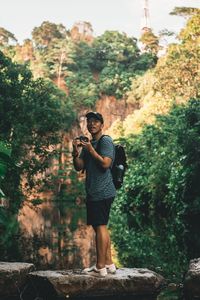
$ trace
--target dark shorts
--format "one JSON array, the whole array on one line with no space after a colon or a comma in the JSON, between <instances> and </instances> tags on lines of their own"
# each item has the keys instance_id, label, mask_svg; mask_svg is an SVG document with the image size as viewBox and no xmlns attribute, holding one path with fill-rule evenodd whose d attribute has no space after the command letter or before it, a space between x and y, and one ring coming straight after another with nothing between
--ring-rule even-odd
<instances>
[{"instance_id":1,"label":"dark shorts","mask_svg":"<svg viewBox=\"0 0 200 300\"><path fill-rule=\"evenodd\" d=\"M113 197L111 198L105 199L98 201L93 201L87 200L86 204L87 212L87 225L97 226L102 225L106 225L108 224L109 216L111 205L114 199Z\"/></svg>"}]
</instances>

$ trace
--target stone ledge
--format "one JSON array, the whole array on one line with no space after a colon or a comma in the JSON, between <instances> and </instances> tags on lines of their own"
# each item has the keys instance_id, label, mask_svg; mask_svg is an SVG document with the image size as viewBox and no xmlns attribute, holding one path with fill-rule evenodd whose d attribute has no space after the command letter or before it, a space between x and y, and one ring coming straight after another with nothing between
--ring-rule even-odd
<instances>
[{"instance_id":1,"label":"stone ledge","mask_svg":"<svg viewBox=\"0 0 200 300\"><path fill-rule=\"evenodd\" d=\"M191 299L200 299L200 258L198 258L190 261L189 268L186 274L184 282L184 294L186 298L186 299L190 300Z\"/></svg>"},{"instance_id":2,"label":"stone ledge","mask_svg":"<svg viewBox=\"0 0 200 300\"><path fill-rule=\"evenodd\" d=\"M27 276L31 271L35 270L35 268L33 264L17 262L0 262L0 298L14 295L18 295L19 293L20 288L24 285L27 280Z\"/></svg>"},{"instance_id":3,"label":"stone ledge","mask_svg":"<svg viewBox=\"0 0 200 300\"><path fill-rule=\"evenodd\" d=\"M64 298L73 297L71 298L99 297L103 297L102 300L106 297L141 296L148 296L147 299L156 299L156 297L165 283L164 278L160 275L147 269L125 268L118 269L116 275L109 275L104 278L98 278L94 276L81 273L81 270L43 271L36 271L29 274L32 285L34 283L35 288L42 297L52 296L54 298L59 297Z\"/></svg>"},{"instance_id":4,"label":"stone ledge","mask_svg":"<svg viewBox=\"0 0 200 300\"><path fill-rule=\"evenodd\" d=\"M39 297L42 299L64 299L68 298L77 299L83 298L110 300L110 299L121 300L124 296L126 299L154 300L159 293L165 282L164 278L160 275L147 269L125 268L118 269L116 275L109 275L104 278L100 278L84 274L80 270L34 271L35 269L33 264L17 262L0 262L0 299L12 299L13 295L16 299L33 300Z\"/></svg>"}]
</instances>

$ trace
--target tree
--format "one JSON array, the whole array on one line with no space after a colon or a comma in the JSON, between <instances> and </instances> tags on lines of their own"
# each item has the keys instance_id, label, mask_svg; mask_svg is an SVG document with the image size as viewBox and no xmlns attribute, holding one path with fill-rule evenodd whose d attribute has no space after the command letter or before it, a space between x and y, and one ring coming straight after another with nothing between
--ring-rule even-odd
<instances>
[{"instance_id":1,"label":"tree","mask_svg":"<svg viewBox=\"0 0 200 300\"><path fill-rule=\"evenodd\" d=\"M0 141L0 198L3 197L5 197L5 195L1 188L1 184L6 174L7 168L10 163L11 150L7 142Z\"/></svg>"},{"instance_id":2,"label":"tree","mask_svg":"<svg viewBox=\"0 0 200 300\"><path fill-rule=\"evenodd\" d=\"M148 71L141 77L137 77L132 80L132 86L129 92L127 101L136 104L140 109L133 112L133 114L129 115L123 123L124 134L126 135L132 132L136 134L140 132L145 124L154 124L156 114L167 114L174 103L186 103L191 98L198 98L200 92L199 83L200 79L199 74L199 62L200 58L199 45L199 30L200 26L199 21L199 12L189 19L185 27L180 34L180 43L169 45L166 55L158 59L157 64L154 69Z\"/></svg>"},{"instance_id":3,"label":"tree","mask_svg":"<svg viewBox=\"0 0 200 300\"><path fill-rule=\"evenodd\" d=\"M91 43L93 40L93 29L91 23L87 22L76 22L73 26L71 30L70 31L70 35L73 41L77 42L81 42Z\"/></svg>"},{"instance_id":4,"label":"tree","mask_svg":"<svg viewBox=\"0 0 200 300\"><path fill-rule=\"evenodd\" d=\"M198 180L200 173L199 155L200 151L200 99L190 100L186 105L176 106L170 111L169 115L157 117L156 122L152 125L145 126L141 134L136 136L129 136L126 140L126 144L129 161L129 165L122 190L120 190L112 211L111 225L113 238L121 261L125 266L146 267L163 272L164 276L174 280L180 280L187 267L189 260L198 256L200 249L200 241L198 232L200 216L200 188Z\"/></svg>"},{"instance_id":5,"label":"tree","mask_svg":"<svg viewBox=\"0 0 200 300\"><path fill-rule=\"evenodd\" d=\"M58 87L61 87L61 83L63 83L63 79L67 76L68 72L67 64L71 63L70 55L73 44L70 34L62 24L58 25L53 23L47 22L43 22L41 26L34 29L32 33L33 39L35 43L36 47L35 52L35 60L31 62L31 69L36 77L42 76L43 77L47 77L56 83Z\"/></svg>"},{"instance_id":6,"label":"tree","mask_svg":"<svg viewBox=\"0 0 200 300\"><path fill-rule=\"evenodd\" d=\"M72 59L70 55L72 51L73 44L70 38L66 38L64 39L54 39L47 49L43 52L42 57L44 59L42 59L46 66L46 68L48 72L46 76L48 76L51 80L55 80L57 84L58 87L60 87L61 78L65 78L68 74L68 64L72 63Z\"/></svg>"},{"instance_id":7,"label":"tree","mask_svg":"<svg viewBox=\"0 0 200 300\"><path fill-rule=\"evenodd\" d=\"M17 41L17 40L14 35L15 34L13 34L7 30L2 27L0 27L0 50L2 47L6 47L11 43L9 42L13 42L16 43Z\"/></svg>"},{"instance_id":8,"label":"tree","mask_svg":"<svg viewBox=\"0 0 200 300\"><path fill-rule=\"evenodd\" d=\"M32 38L37 48L43 49L44 48L49 46L53 39L61 39L65 38L67 34L66 29L62 24L57 25L48 21L44 21L39 27L35 27L32 32Z\"/></svg>"},{"instance_id":9,"label":"tree","mask_svg":"<svg viewBox=\"0 0 200 300\"><path fill-rule=\"evenodd\" d=\"M173 11L169 14L172 15L181 16L186 18L190 17L194 14L198 13L199 9L198 8L188 7L175 7Z\"/></svg>"},{"instance_id":10,"label":"tree","mask_svg":"<svg viewBox=\"0 0 200 300\"><path fill-rule=\"evenodd\" d=\"M19 63L27 63L35 60L35 57L33 43L30 39L25 39L22 45L16 45L15 50L14 61L18 62Z\"/></svg>"},{"instance_id":11,"label":"tree","mask_svg":"<svg viewBox=\"0 0 200 300\"><path fill-rule=\"evenodd\" d=\"M159 38L151 31L153 30L149 30L145 32L144 32L141 37L140 40L142 42L143 46L143 51L145 52L149 52L155 54L156 56L159 50Z\"/></svg>"},{"instance_id":12,"label":"tree","mask_svg":"<svg viewBox=\"0 0 200 300\"><path fill-rule=\"evenodd\" d=\"M99 80L99 89L102 94L114 95L118 98L122 98L130 88L131 84L131 80L137 75L144 73L148 68L154 66L156 62L154 55L148 54L141 55L136 43L136 39L127 37L126 34L122 34L118 32L106 31L103 35L99 37L94 41L93 45L95 52L95 63L96 69L100 71Z\"/></svg>"},{"instance_id":13,"label":"tree","mask_svg":"<svg viewBox=\"0 0 200 300\"><path fill-rule=\"evenodd\" d=\"M200 32L199 29L200 23L199 19L200 11L189 19L185 28L181 32L179 36L182 42L181 44L175 44L170 46L165 60L161 60L155 70L155 75L157 78L157 82L154 88L159 91L166 97L179 100L185 101L191 98L197 98L199 94L199 71L198 73L200 56L199 49L199 36Z\"/></svg>"},{"instance_id":14,"label":"tree","mask_svg":"<svg viewBox=\"0 0 200 300\"><path fill-rule=\"evenodd\" d=\"M189 19L185 28L181 30L179 37L183 42L184 43L192 43L192 42L198 47L200 32L200 9Z\"/></svg>"},{"instance_id":15,"label":"tree","mask_svg":"<svg viewBox=\"0 0 200 300\"><path fill-rule=\"evenodd\" d=\"M95 61L97 62L97 67L99 63L103 64L101 68L107 65L108 64L122 63L127 67L128 67L130 63L134 63L134 60L138 58L139 54L139 50L136 43L136 39L128 37L125 33L122 34L116 31L107 31L101 36L96 38L93 44L93 46L95 49L96 53L96 57Z\"/></svg>"},{"instance_id":16,"label":"tree","mask_svg":"<svg viewBox=\"0 0 200 300\"><path fill-rule=\"evenodd\" d=\"M44 79L33 80L31 72L24 66L13 63L0 52L0 139L8 142L12 150L11 158L14 164L18 164L18 167L10 166L2 183L2 188L9 201L9 212L2 212L2 220L9 220L8 214L12 220L11 224L15 224L13 228L3 226L4 237L1 241L1 255L6 255L3 257L8 257L13 246L12 239L11 236L18 231L16 215L25 195L31 192L33 188L41 186L47 179L45 172L49 165L53 156L56 152L57 146L61 139L63 131L69 128L74 118L71 104L66 97L65 93L59 90L50 82L42 80ZM10 240L9 244L5 243L6 238Z\"/></svg>"}]
</instances>

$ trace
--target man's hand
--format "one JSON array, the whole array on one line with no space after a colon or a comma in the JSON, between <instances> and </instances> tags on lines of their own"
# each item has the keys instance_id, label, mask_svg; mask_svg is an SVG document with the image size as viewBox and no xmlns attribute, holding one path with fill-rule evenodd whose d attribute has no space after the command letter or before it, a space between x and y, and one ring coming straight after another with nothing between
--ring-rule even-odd
<instances>
[{"instance_id":1,"label":"man's hand","mask_svg":"<svg viewBox=\"0 0 200 300\"><path fill-rule=\"evenodd\" d=\"M73 164L76 171L79 171L84 169L84 162L82 158L79 158L79 151L78 146L80 145L80 141L76 138L72 140L73 149L72 153L73 159Z\"/></svg>"},{"instance_id":2,"label":"man's hand","mask_svg":"<svg viewBox=\"0 0 200 300\"><path fill-rule=\"evenodd\" d=\"M81 141L80 143L82 147L88 150L88 152L90 152L91 153L94 149L90 141L86 142L85 141Z\"/></svg>"},{"instance_id":3,"label":"man's hand","mask_svg":"<svg viewBox=\"0 0 200 300\"><path fill-rule=\"evenodd\" d=\"M83 147L88 150L88 151L92 156L102 167L106 169L109 168L112 162L112 159L108 157L103 157L99 154L97 152L93 147L90 141L86 142L82 141L81 142L82 147Z\"/></svg>"},{"instance_id":4,"label":"man's hand","mask_svg":"<svg viewBox=\"0 0 200 300\"><path fill-rule=\"evenodd\" d=\"M72 156L74 157L78 157L79 153L78 146L79 143L76 137L75 139L73 139L72 143L73 147Z\"/></svg>"}]
</instances>

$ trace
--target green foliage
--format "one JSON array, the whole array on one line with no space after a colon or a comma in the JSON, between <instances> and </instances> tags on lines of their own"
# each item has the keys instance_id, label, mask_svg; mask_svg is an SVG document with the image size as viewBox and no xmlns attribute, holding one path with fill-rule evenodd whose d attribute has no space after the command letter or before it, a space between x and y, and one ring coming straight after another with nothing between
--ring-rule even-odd
<instances>
[{"instance_id":1,"label":"green foliage","mask_svg":"<svg viewBox=\"0 0 200 300\"><path fill-rule=\"evenodd\" d=\"M71 50L72 50L69 55L69 58L70 56L72 62L71 64L69 63L68 65L69 71L74 72L80 72L85 70L88 71L90 70L91 71L95 70L95 65L94 67L95 61L95 53L93 47L86 43L86 42L81 41L78 43L74 43Z\"/></svg>"},{"instance_id":2,"label":"green foliage","mask_svg":"<svg viewBox=\"0 0 200 300\"><path fill-rule=\"evenodd\" d=\"M155 56L151 54L144 54L140 56L135 40L117 32L107 32L95 39L91 46L84 42L77 43L72 49L70 56L72 63L67 65L70 72L66 79L67 86L69 87L69 97L76 107L80 107L87 106L92 107L101 94L114 95L118 98L123 98L126 93L130 88L132 78L136 75L142 74L146 69L155 65L156 61Z\"/></svg>"},{"instance_id":3,"label":"green foliage","mask_svg":"<svg viewBox=\"0 0 200 300\"><path fill-rule=\"evenodd\" d=\"M200 11L188 20L187 25L180 33L181 44L173 45L169 48L167 55L165 60L161 61L157 66L155 70L155 75L157 78L157 82L155 86L155 89L162 93L165 97L179 100L181 98L184 100L188 100L191 98L195 98L199 96L199 71L198 73L199 65L200 54L199 45L199 41Z\"/></svg>"},{"instance_id":4,"label":"green foliage","mask_svg":"<svg viewBox=\"0 0 200 300\"><path fill-rule=\"evenodd\" d=\"M154 67L157 61L157 58L154 52L141 54L137 44L137 40L129 37L124 33L120 33L116 31L107 31L101 36L94 38L91 35L92 31L90 23L78 24L72 28L71 32L67 31L64 25L47 22L43 22L39 27L35 27L32 32L32 41L27 41L21 46L11 47L4 51L17 62L25 62L30 68L33 73L35 78L43 77L52 80L60 88L64 88L69 97L69 101L73 102L74 112L77 108L88 107L93 107L97 99L104 94L113 95L120 99L124 97L131 87L131 81L137 75L141 75L148 69ZM79 31L80 27L84 27L84 31Z\"/></svg>"},{"instance_id":5,"label":"green foliage","mask_svg":"<svg viewBox=\"0 0 200 300\"><path fill-rule=\"evenodd\" d=\"M68 84L66 85L70 87L69 99L73 104L74 109L78 109L79 110L84 107L90 107L90 108L94 107L96 101L98 97L98 91L96 83L91 73L87 70L82 70L84 71L75 72L70 75L72 76L67 77L66 82Z\"/></svg>"},{"instance_id":6,"label":"green foliage","mask_svg":"<svg viewBox=\"0 0 200 300\"><path fill-rule=\"evenodd\" d=\"M151 31L153 30L149 30L149 31L144 32L141 37L140 40L143 44L144 46L144 51L147 52L153 53L153 54L157 55L159 48L159 40L157 36Z\"/></svg>"},{"instance_id":7,"label":"green foliage","mask_svg":"<svg viewBox=\"0 0 200 300\"><path fill-rule=\"evenodd\" d=\"M8 144L4 142L0 141L0 186L1 188L1 182L4 178L5 177L7 168L10 163L10 160L11 150ZM3 192L0 188L0 197L4 197L5 196Z\"/></svg>"},{"instance_id":8,"label":"green foliage","mask_svg":"<svg viewBox=\"0 0 200 300\"><path fill-rule=\"evenodd\" d=\"M200 100L191 100L187 106L175 107L168 116L157 117L155 125L144 127L143 131L140 135L131 137L127 140L127 150L129 154L129 167L125 179L124 187L119 193L113 209L112 220L112 233L121 261L125 265L140 267L147 267L162 271L165 276L173 276L173 273L177 278L185 271L189 259L197 257L200 250L200 241L198 233L200 210L200 187L198 183L198 179L200 175L200 165L199 161L200 149Z\"/></svg>"},{"instance_id":9,"label":"green foliage","mask_svg":"<svg viewBox=\"0 0 200 300\"><path fill-rule=\"evenodd\" d=\"M1 186L6 196L9 200L9 212L2 212L2 220L5 220L4 215L13 220L16 219L17 213L23 200L23 193L31 192L32 188L41 184L44 177L45 170L49 167L52 157L56 151L56 145L59 143L61 136L60 132L69 128L74 118L70 103L63 92L54 86L51 82L45 81L43 79L33 80L31 72L24 66L13 63L0 52L0 139L4 141L8 141L12 150L11 157L12 164L9 165L6 175L2 181ZM10 232L11 227L4 225L2 231L5 239L16 232ZM7 244L1 244L1 255L8 255L9 247ZM23 192L22 189L22 177L23 179Z\"/></svg>"},{"instance_id":10,"label":"green foliage","mask_svg":"<svg viewBox=\"0 0 200 300\"><path fill-rule=\"evenodd\" d=\"M186 27L182 29L180 35L180 39L182 39L184 43L188 42L193 44L194 43L196 42L197 46L199 42L200 30L200 9L198 9L194 15L188 20L187 25Z\"/></svg>"},{"instance_id":11,"label":"green foliage","mask_svg":"<svg viewBox=\"0 0 200 300\"><path fill-rule=\"evenodd\" d=\"M19 257L17 252L16 245L17 245L16 240L13 240L13 236L17 234L18 230L18 225L17 220L15 214L13 217L12 213L8 213L5 209L5 207L1 206L0 209L0 246L4 245L4 248L8 249L7 254L7 256L11 255L13 258L13 253L11 252L15 249L14 253L16 258ZM11 154L11 149L9 144L1 141L0 144L0 197L1 201L7 201L6 196L2 190L1 189L2 182L6 175L7 169L13 165L13 164L10 158ZM4 259L6 258L5 256Z\"/></svg>"},{"instance_id":12,"label":"green foliage","mask_svg":"<svg viewBox=\"0 0 200 300\"><path fill-rule=\"evenodd\" d=\"M72 205L72 206L76 204L76 200L77 201L83 202L85 198L85 187L84 180L79 178L77 172L72 169L71 170L71 165L67 172L66 173L66 169L60 171L57 176L54 176L54 180L58 179L59 180L64 182L61 184L59 192L55 195L54 201L58 203L59 207L66 207ZM66 183L65 182L66 178L69 181L67 185Z\"/></svg>"},{"instance_id":13,"label":"green foliage","mask_svg":"<svg viewBox=\"0 0 200 300\"><path fill-rule=\"evenodd\" d=\"M123 97L126 92L130 89L131 83L131 79L132 73L124 72L121 70L120 66L108 66L103 69L103 70L100 75L99 80L99 88L102 93L106 95L114 95L119 99Z\"/></svg>"},{"instance_id":14,"label":"green foliage","mask_svg":"<svg viewBox=\"0 0 200 300\"><path fill-rule=\"evenodd\" d=\"M118 98L123 98L127 91L130 90L132 78L140 74L140 75L149 68L155 65L156 61L155 56L151 55L140 55L135 39L127 37L125 34L121 34L117 32L113 31L106 31L103 35L99 37L94 41L93 46L95 50L95 61L97 68L100 72L99 79L99 90L101 94L114 95Z\"/></svg>"},{"instance_id":15,"label":"green foliage","mask_svg":"<svg viewBox=\"0 0 200 300\"><path fill-rule=\"evenodd\" d=\"M54 174L50 174L48 179L49 185L47 183L43 188L47 190L53 190L55 196L53 200L58 203L58 205L65 207L72 204L72 205L76 204L77 199L83 201L85 198L85 186L83 178L75 171L72 165L71 157L71 153L66 149L62 150L63 149L59 150L55 153L53 158L57 163L53 166L59 170ZM60 161L61 155L65 155L66 158L64 163Z\"/></svg>"},{"instance_id":16,"label":"green foliage","mask_svg":"<svg viewBox=\"0 0 200 300\"><path fill-rule=\"evenodd\" d=\"M196 13L196 11L197 13L199 9L198 8L188 7L175 7L171 13L170 14L170 15L174 15L179 16L188 17Z\"/></svg>"},{"instance_id":17,"label":"green foliage","mask_svg":"<svg viewBox=\"0 0 200 300\"><path fill-rule=\"evenodd\" d=\"M33 41L35 42L36 47L40 48L44 48L48 46L54 39L60 39L65 38L67 33L65 27L61 24L58 25L50 22L48 21L44 21L39 27L35 27L32 32Z\"/></svg>"},{"instance_id":18,"label":"green foliage","mask_svg":"<svg viewBox=\"0 0 200 300\"><path fill-rule=\"evenodd\" d=\"M19 231L19 227L16 214L13 214L9 212L4 208L0 207L0 251L2 259L7 260L14 259L19 260L17 259L21 259L20 255L18 251L18 243Z\"/></svg>"},{"instance_id":19,"label":"green foliage","mask_svg":"<svg viewBox=\"0 0 200 300\"><path fill-rule=\"evenodd\" d=\"M129 115L123 123L123 127L125 135L131 133L137 133L141 131L144 124L152 124L155 120L155 115L168 113L174 103L178 104L185 103L190 99L195 98L199 98L200 94L200 81L199 64L200 58L199 37L200 19L199 11L188 20L185 28L181 31L180 35L181 42L178 44L171 44L168 48L166 55L162 57L160 57L154 69L148 70L143 76L137 77L132 81L131 90L127 93L128 97L127 102L136 103L140 109L134 111L132 115Z\"/></svg>"},{"instance_id":20,"label":"green foliage","mask_svg":"<svg viewBox=\"0 0 200 300\"><path fill-rule=\"evenodd\" d=\"M39 52L41 59L45 65L46 72L45 73L45 77L47 77L53 80L56 79L60 80L60 77L65 77L68 73L68 69L67 65L72 62L71 61L71 57L70 59L69 54L71 51L71 46L72 48L71 42L69 38L61 39L55 39L55 37L51 43L49 43L48 48L44 49L44 50ZM34 63L32 67L34 68Z\"/></svg>"},{"instance_id":21,"label":"green foliage","mask_svg":"<svg viewBox=\"0 0 200 300\"><path fill-rule=\"evenodd\" d=\"M14 35L15 34L13 34L4 28L2 27L0 27L0 48L5 47L7 47L10 43L11 42L17 42L17 40Z\"/></svg>"},{"instance_id":22,"label":"green foliage","mask_svg":"<svg viewBox=\"0 0 200 300\"><path fill-rule=\"evenodd\" d=\"M108 62L112 63L120 63L124 62L126 64L127 68L131 62L132 64L136 58L137 58L139 54L139 50L136 44L136 40L134 38L130 38L124 33L122 34L116 31L106 31L103 35L99 37L94 41L93 46L95 48L96 54L96 58L102 62L102 68L107 65Z\"/></svg>"}]
</instances>

